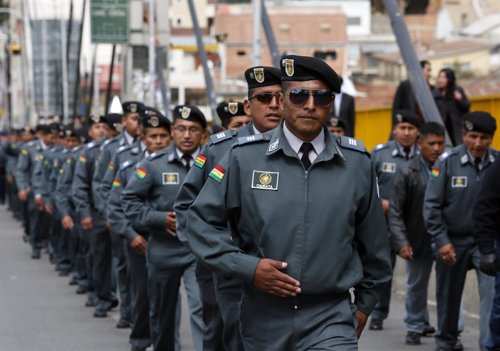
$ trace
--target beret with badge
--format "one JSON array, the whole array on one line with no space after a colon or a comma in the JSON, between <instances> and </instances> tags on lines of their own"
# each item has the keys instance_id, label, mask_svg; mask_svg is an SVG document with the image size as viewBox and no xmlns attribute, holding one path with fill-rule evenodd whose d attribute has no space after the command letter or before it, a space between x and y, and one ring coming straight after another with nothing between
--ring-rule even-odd
<instances>
[{"instance_id":1,"label":"beret with badge","mask_svg":"<svg viewBox=\"0 0 500 351\"><path fill-rule=\"evenodd\" d=\"M226 101L222 102L217 106L216 111L221 121L225 120L229 120L231 118L238 116L245 116L244 106L243 103L239 102L224 102Z\"/></svg>"},{"instance_id":2,"label":"beret with badge","mask_svg":"<svg viewBox=\"0 0 500 351\"><path fill-rule=\"evenodd\" d=\"M326 121L326 125L329 127L337 128L341 128L345 130L345 124L342 120L337 117L332 117Z\"/></svg>"},{"instance_id":3,"label":"beret with badge","mask_svg":"<svg viewBox=\"0 0 500 351\"><path fill-rule=\"evenodd\" d=\"M144 129L151 128L162 128L160 127L166 128L170 133L171 129L171 124L169 120L158 110L152 107L145 106L143 110L140 113L141 118L141 122L144 128Z\"/></svg>"},{"instance_id":4,"label":"beret with badge","mask_svg":"<svg viewBox=\"0 0 500 351\"><path fill-rule=\"evenodd\" d=\"M136 113L140 114L143 109L145 109L145 105L143 103L136 101L127 101L122 104L123 113L124 115L130 113Z\"/></svg>"},{"instance_id":5,"label":"beret with badge","mask_svg":"<svg viewBox=\"0 0 500 351\"><path fill-rule=\"evenodd\" d=\"M340 93L341 84L339 76L337 74L327 63L320 59L312 57L293 55L284 55L281 60L281 81L300 81L319 80L328 85L329 89L336 93Z\"/></svg>"},{"instance_id":6,"label":"beret with badge","mask_svg":"<svg viewBox=\"0 0 500 351\"><path fill-rule=\"evenodd\" d=\"M269 86L274 85L281 85L281 73L279 69L273 67L263 66L255 66L247 69L244 74L248 85L248 89L253 89L261 87Z\"/></svg>"},{"instance_id":7,"label":"beret with badge","mask_svg":"<svg viewBox=\"0 0 500 351\"><path fill-rule=\"evenodd\" d=\"M114 113L110 113L106 115L106 119L108 126L112 129L116 131L121 132L123 128L122 122L123 116L122 114Z\"/></svg>"},{"instance_id":8,"label":"beret with badge","mask_svg":"<svg viewBox=\"0 0 500 351\"><path fill-rule=\"evenodd\" d=\"M422 123L418 115L415 113L411 111L407 110L396 110L393 116L394 125L396 125L400 123L409 123L413 125L418 128L420 128Z\"/></svg>"},{"instance_id":9,"label":"beret with badge","mask_svg":"<svg viewBox=\"0 0 500 351\"><path fill-rule=\"evenodd\" d=\"M89 119L89 125L91 125L101 123L108 123L107 120L106 116L95 114L97 115L91 115Z\"/></svg>"},{"instance_id":10,"label":"beret with badge","mask_svg":"<svg viewBox=\"0 0 500 351\"><path fill-rule=\"evenodd\" d=\"M193 105L177 105L173 111L173 115L174 121L178 119L186 120L200 123L203 129L207 128L207 122L205 117L202 111L197 107Z\"/></svg>"},{"instance_id":11,"label":"beret with badge","mask_svg":"<svg viewBox=\"0 0 500 351\"><path fill-rule=\"evenodd\" d=\"M481 132L492 135L496 132L496 120L492 115L487 112L481 111L475 111L467 113L463 117L463 125L465 131L474 131Z\"/></svg>"}]
</instances>

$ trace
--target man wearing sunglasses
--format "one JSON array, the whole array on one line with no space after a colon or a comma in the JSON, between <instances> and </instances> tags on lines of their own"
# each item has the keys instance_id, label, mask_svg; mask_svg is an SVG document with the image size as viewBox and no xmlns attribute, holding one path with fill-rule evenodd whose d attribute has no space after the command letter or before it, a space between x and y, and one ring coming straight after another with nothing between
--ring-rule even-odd
<instances>
[{"instance_id":1,"label":"man wearing sunglasses","mask_svg":"<svg viewBox=\"0 0 500 351\"><path fill-rule=\"evenodd\" d=\"M338 75L323 61L315 58L290 55L281 59L282 93L280 97L285 118L279 127L265 134L241 138L212 171L202 190L188 211L188 241L195 255L212 270L233 275L241 281L243 293L240 309L240 329L244 350L358 350L357 341L385 283L390 279L391 271L388 239L374 171L369 156L361 142L352 138L331 136L324 125L331 112L334 94L341 89ZM351 287L355 287L355 300L352 304L349 293Z\"/></svg>"},{"instance_id":2,"label":"man wearing sunglasses","mask_svg":"<svg viewBox=\"0 0 500 351\"><path fill-rule=\"evenodd\" d=\"M209 142L201 151L197 161L190 171L178 194L174 208L176 213L177 223L177 235L181 240L186 241L187 213L189 206L193 203L208 177L211 170L218 163L239 137L256 135L266 132L278 126L281 120L279 98L281 91L281 73L279 69L264 66L250 67L245 72L245 76L248 86L248 97L243 104L244 112L252 119L247 125L237 130L228 130L212 135ZM205 331L204 350L220 350L223 346L226 350L237 351L243 349L240 339L238 313L241 296L241 282L233 277L226 275L213 275L212 271L198 263L197 275L203 302L203 308L204 320L207 327ZM214 296L214 286L215 284L217 297Z\"/></svg>"}]
</instances>

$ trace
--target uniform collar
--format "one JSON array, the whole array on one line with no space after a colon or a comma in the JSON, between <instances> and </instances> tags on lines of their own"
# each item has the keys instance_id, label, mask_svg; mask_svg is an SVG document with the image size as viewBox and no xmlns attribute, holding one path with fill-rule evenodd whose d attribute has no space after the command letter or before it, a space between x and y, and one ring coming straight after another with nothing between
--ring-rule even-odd
<instances>
[{"instance_id":1,"label":"uniform collar","mask_svg":"<svg viewBox=\"0 0 500 351\"><path fill-rule=\"evenodd\" d=\"M474 160L475 160L468 150L464 144L461 145L460 156L460 161L461 165L465 165L467 163L471 163L469 164L474 165ZM481 163L483 167L495 161L495 155L490 151L492 150L488 149L481 159Z\"/></svg>"},{"instance_id":2,"label":"uniform collar","mask_svg":"<svg viewBox=\"0 0 500 351\"><path fill-rule=\"evenodd\" d=\"M394 141L393 148L391 155L394 157L399 156L405 158L404 149L398 142ZM410 148L409 160L415 156L420 154L418 149L414 143Z\"/></svg>"},{"instance_id":3,"label":"uniform collar","mask_svg":"<svg viewBox=\"0 0 500 351\"><path fill-rule=\"evenodd\" d=\"M48 146L44 143L42 139L39 139L39 144L43 152L44 151L48 149Z\"/></svg>"},{"instance_id":4,"label":"uniform collar","mask_svg":"<svg viewBox=\"0 0 500 351\"><path fill-rule=\"evenodd\" d=\"M120 141L120 145L125 145L123 144L132 145L134 142L134 137L133 137L125 130L121 133L123 133L123 136Z\"/></svg>"},{"instance_id":5,"label":"uniform collar","mask_svg":"<svg viewBox=\"0 0 500 351\"><path fill-rule=\"evenodd\" d=\"M301 147L304 142L292 133L287 127L285 123L283 123L283 132L291 148L298 154ZM313 146L316 153L318 156L325 148L325 133L323 128L320 133L310 142Z\"/></svg>"}]
</instances>

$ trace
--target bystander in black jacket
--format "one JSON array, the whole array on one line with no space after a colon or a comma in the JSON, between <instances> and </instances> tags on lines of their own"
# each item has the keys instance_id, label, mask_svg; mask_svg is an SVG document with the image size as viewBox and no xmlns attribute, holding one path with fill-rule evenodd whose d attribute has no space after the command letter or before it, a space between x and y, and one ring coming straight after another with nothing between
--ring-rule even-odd
<instances>
[{"instance_id":1,"label":"bystander in black jacket","mask_svg":"<svg viewBox=\"0 0 500 351\"><path fill-rule=\"evenodd\" d=\"M465 93L464 89L456 85L452 91L448 90L443 94L437 87L433 91L433 96L447 131L454 146L462 144L463 116L465 113L469 112L470 107L470 103ZM459 92L462 96L460 100L455 99L453 95L454 90L455 91Z\"/></svg>"}]
</instances>

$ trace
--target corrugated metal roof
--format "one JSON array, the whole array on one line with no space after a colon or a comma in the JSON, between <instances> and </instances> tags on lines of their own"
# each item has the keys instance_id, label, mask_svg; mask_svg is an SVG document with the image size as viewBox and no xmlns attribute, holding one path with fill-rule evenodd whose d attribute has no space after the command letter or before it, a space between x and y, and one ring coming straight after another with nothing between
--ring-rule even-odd
<instances>
[{"instance_id":1,"label":"corrugated metal roof","mask_svg":"<svg viewBox=\"0 0 500 351\"><path fill-rule=\"evenodd\" d=\"M481 18L473 22L464 28L460 30L460 35L471 36L479 36L500 26L500 13L494 13L487 16Z\"/></svg>"}]
</instances>

